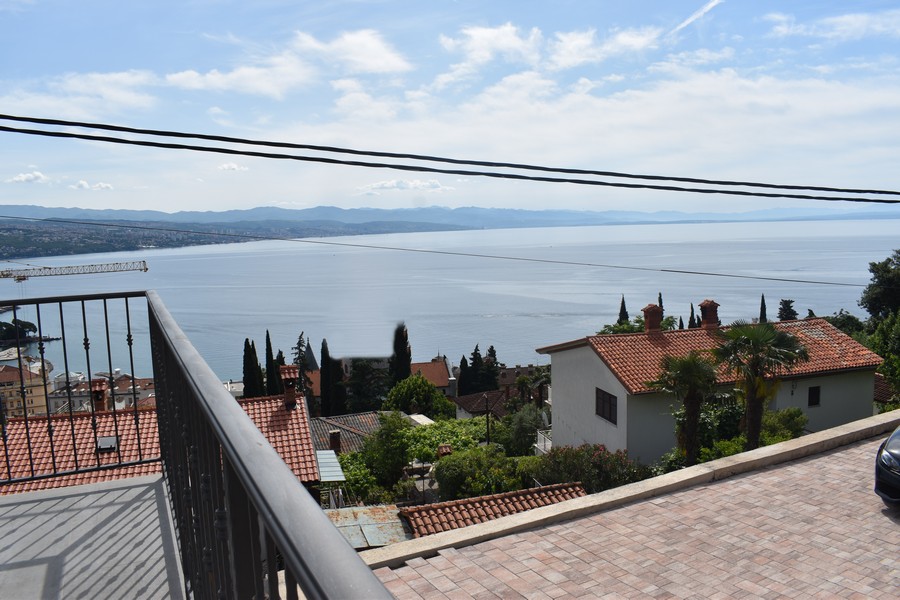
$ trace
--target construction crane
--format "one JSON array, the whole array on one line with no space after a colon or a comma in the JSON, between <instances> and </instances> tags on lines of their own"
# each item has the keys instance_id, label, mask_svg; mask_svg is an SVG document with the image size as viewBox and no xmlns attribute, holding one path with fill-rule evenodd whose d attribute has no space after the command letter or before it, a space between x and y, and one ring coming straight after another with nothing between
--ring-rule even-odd
<instances>
[{"instance_id":1,"label":"construction crane","mask_svg":"<svg viewBox=\"0 0 900 600\"><path fill-rule=\"evenodd\" d=\"M0 270L0 278L11 278L18 282L22 282L32 277L85 274L105 273L127 271L148 271L147 261L132 261L127 262L94 264L56 267L37 267L22 269Z\"/></svg>"}]
</instances>

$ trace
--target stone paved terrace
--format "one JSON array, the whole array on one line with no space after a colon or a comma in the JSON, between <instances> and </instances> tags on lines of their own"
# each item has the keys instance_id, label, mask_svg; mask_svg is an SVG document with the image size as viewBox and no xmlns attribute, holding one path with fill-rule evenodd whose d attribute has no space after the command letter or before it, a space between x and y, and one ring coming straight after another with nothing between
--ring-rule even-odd
<instances>
[{"instance_id":1,"label":"stone paved terrace","mask_svg":"<svg viewBox=\"0 0 900 600\"><path fill-rule=\"evenodd\" d=\"M827 442L812 455L732 476L685 486L638 501L613 502L616 507L543 525L516 525L510 530L523 529L470 545L464 541L434 552L414 549L425 557L405 558L401 567L384 552L366 557L386 586L400 600L415 598L507 598L900 598L900 511L887 509L873 491L874 453L887 434L856 433L866 439L839 446ZM578 504L583 498L563 504Z\"/></svg>"}]
</instances>

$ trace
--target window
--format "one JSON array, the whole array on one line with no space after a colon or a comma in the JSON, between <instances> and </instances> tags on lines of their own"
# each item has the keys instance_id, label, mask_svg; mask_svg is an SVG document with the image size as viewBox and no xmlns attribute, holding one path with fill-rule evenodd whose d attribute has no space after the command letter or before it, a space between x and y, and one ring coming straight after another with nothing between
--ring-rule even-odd
<instances>
[{"instance_id":1,"label":"window","mask_svg":"<svg viewBox=\"0 0 900 600\"><path fill-rule=\"evenodd\" d=\"M595 413L602 418L614 424L617 424L617 397L603 390L596 388L595 407Z\"/></svg>"},{"instance_id":2,"label":"window","mask_svg":"<svg viewBox=\"0 0 900 600\"><path fill-rule=\"evenodd\" d=\"M820 400L821 386L813 386L808 389L808 407L820 406Z\"/></svg>"}]
</instances>

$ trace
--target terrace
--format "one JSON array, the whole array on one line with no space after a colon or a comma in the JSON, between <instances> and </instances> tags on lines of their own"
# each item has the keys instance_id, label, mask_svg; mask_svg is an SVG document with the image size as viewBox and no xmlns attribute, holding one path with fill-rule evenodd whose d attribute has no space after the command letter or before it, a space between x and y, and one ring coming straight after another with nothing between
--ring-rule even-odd
<instances>
[{"instance_id":1,"label":"terrace","mask_svg":"<svg viewBox=\"0 0 900 600\"><path fill-rule=\"evenodd\" d=\"M25 349L15 361L24 374L18 387L23 399L35 389L29 373L38 373L44 399L54 390L49 364L64 368L62 390L78 390L70 371L76 369L91 383L89 403L65 402L57 414L10 417L2 404L3 443L0 464L0 519L4 533L0 589L25 597L150 597L387 598L391 595L341 536L306 489L202 359L154 292L129 293L3 301L14 318L35 323L37 340L16 340ZM136 377L153 374L156 410L141 408L135 387L116 388L112 379L122 365ZM43 369L27 370L25 355L31 351Z\"/></svg>"}]
</instances>

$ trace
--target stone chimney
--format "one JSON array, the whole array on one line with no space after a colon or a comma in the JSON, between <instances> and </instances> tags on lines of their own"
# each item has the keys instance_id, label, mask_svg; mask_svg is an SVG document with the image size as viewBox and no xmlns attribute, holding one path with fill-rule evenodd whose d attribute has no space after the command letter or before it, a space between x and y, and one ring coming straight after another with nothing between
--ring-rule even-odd
<instances>
[{"instance_id":1,"label":"stone chimney","mask_svg":"<svg viewBox=\"0 0 900 600\"><path fill-rule=\"evenodd\" d=\"M663 308L655 304L649 304L641 310L644 313L645 333L656 332L661 331L661 324L663 317Z\"/></svg>"},{"instance_id":2,"label":"stone chimney","mask_svg":"<svg viewBox=\"0 0 900 600\"><path fill-rule=\"evenodd\" d=\"M284 403L287 410L293 410L297 405L296 388L299 381L299 369L297 365L283 365L279 367L284 389Z\"/></svg>"},{"instance_id":3,"label":"stone chimney","mask_svg":"<svg viewBox=\"0 0 900 600\"><path fill-rule=\"evenodd\" d=\"M339 429L334 429L329 431L329 448L337 454L341 453L341 433Z\"/></svg>"},{"instance_id":4,"label":"stone chimney","mask_svg":"<svg viewBox=\"0 0 900 600\"><path fill-rule=\"evenodd\" d=\"M699 306L701 313L701 329L717 329L719 326L719 322L717 310L719 306L714 300L707 299L699 304Z\"/></svg>"},{"instance_id":5,"label":"stone chimney","mask_svg":"<svg viewBox=\"0 0 900 600\"><path fill-rule=\"evenodd\" d=\"M90 388L91 398L93 405L94 412L107 411L107 392L109 388L108 382L103 379L93 379L90 383Z\"/></svg>"}]
</instances>

